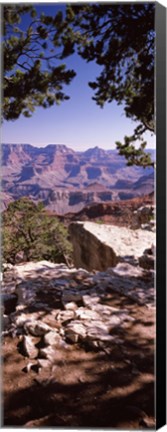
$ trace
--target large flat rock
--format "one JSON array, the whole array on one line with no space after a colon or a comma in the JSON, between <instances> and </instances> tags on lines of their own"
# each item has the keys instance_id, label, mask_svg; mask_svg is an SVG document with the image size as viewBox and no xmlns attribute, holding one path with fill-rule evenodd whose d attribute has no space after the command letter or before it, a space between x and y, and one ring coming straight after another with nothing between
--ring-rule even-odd
<instances>
[{"instance_id":1,"label":"large flat rock","mask_svg":"<svg viewBox=\"0 0 167 432\"><path fill-rule=\"evenodd\" d=\"M78 222L70 224L70 229L71 239L73 243L74 251L74 261L76 267L82 267L88 270L104 270L110 267L116 266L118 262L124 259L132 258L137 259L142 256L145 249L155 244L155 233L153 232L140 229L134 230L124 227L118 227L114 225L105 225L92 222Z\"/></svg>"}]
</instances>

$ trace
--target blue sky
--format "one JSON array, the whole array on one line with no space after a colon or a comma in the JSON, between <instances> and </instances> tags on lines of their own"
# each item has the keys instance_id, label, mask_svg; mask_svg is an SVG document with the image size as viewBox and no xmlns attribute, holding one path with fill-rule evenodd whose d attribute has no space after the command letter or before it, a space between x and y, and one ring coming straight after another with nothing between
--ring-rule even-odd
<instances>
[{"instance_id":1,"label":"blue sky","mask_svg":"<svg viewBox=\"0 0 167 432\"><path fill-rule=\"evenodd\" d=\"M62 102L61 105L45 109L41 108L37 108L32 117L28 118L21 116L18 120L5 122L3 123L2 132L2 142L9 143L28 143L38 146L44 146L48 144L64 144L76 150L83 150L91 147L98 146L105 149L115 148L115 141L122 141L125 135L130 135L134 129L135 123L125 117L123 107L119 106L114 102L110 104L107 103L102 109L92 100L93 92L88 85L88 81L93 81L99 72L99 67L93 62L87 63L77 55L76 54L63 61L69 68L73 68L78 73L69 86L64 87L65 92L70 96L70 100ZM148 133L146 137L148 142L148 147L154 148L155 138ZM49 14L49 9L56 6L49 6L41 5L39 10Z\"/></svg>"}]
</instances>

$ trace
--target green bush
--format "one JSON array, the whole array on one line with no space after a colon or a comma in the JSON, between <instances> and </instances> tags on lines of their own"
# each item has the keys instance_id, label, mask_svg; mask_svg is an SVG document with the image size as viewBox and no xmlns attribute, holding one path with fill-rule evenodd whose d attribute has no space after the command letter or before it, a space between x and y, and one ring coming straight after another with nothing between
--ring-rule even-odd
<instances>
[{"instance_id":1,"label":"green bush","mask_svg":"<svg viewBox=\"0 0 167 432\"><path fill-rule=\"evenodd\" d=\"M46 259L55 262L66 262L68 265L72 259L72 246L69 240L68 229L60 222L56 216L50 216L46 211L42 203L38 203L37 205L24 196L23 198L9 204L8 209L3 213L2 220L3 231L2 238L3 260L8 262L15 263L17 254L22 252L26 261Z\"/></svg>"}]
</instances>

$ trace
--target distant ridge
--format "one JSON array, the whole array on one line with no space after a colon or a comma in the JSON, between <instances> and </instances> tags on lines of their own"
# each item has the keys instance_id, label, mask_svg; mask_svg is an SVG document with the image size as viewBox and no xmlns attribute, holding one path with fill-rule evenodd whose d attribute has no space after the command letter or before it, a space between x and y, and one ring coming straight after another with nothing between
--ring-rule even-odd
<instances>
[{"instance_id":1,"label":"distant ridge","mask_svg":"<svg viewBox=\"0 0 167 432\"><path fill-rule=\"evenodd\" d=\"M154 188L154 173L153 168L131 167L127 167L125 158L119 155L117 150L105 150L98 147L90 148L85 151L79 152L69 148L65 145L57 144L49 144L44 147L36 147L30 144L3 144L1 145L2 165L2 176L3 208L5 208L9 201L18 199L23 196L28 196L35 201L43 201L47 208L56 213L63 214L67 212L74 212L79 211L86 205L95 202L103 202L115 200L132 198L153 192ZM153 157L156 153L152 150Z\"/></svg>"}]
</instances>

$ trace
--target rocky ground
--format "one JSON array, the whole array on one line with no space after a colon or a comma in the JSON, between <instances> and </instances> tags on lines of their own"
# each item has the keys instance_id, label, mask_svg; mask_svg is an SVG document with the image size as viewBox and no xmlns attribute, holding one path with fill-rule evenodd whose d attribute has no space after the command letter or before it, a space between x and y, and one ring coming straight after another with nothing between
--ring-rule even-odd
<instances>
[{"instance_id":1,"label":"rocky ground","mask_svg":"<svg viewBox=\"0 0 167 432\"><path fill-rule=\"evenodd\" d=\"M154 409L154 368L155 306L154 269L144 264L148 258L147 253L140 262L136 260L120 262L114 267L101 272L67 267L63 264L55 264L45 261L34 263L26 263L14 266L8 264L4 266L4 276L2 285L3 343L3 425L8 426L41 427L103 427L133 429L155 428Z\"/></svg>"}]
</instances>

